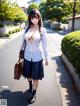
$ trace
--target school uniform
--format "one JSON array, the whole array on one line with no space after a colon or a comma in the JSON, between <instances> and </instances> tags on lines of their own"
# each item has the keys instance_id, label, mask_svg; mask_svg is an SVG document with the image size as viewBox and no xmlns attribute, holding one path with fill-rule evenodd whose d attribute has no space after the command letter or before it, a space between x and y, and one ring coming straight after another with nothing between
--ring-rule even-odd
<instances>
[{"instance_id":1,"label":"school uniform","mask_svg":"<svg viewBox=\"0 0 80 106\"><path fill-rule=\"evenodd\" d=\"M47 41L46 36L47 36L45 28L41 28L41 36L39 31L35 31L33 36L33 40L31 42L29 39L32 34L31 30L30 29L23 35L23 39L27 40L26 41L26 43L24 55L24 59L23 72L23 76L26 78L31 78L37 80L41 79L40 80L44 77L44 73L43 62L42 64L43 60L43 59L47 59L48 58L47 45ZM42 42L43 53L41 47L40 46L40 42ZM43 56L44 53L44 58Z\"/></svg>"}]
</instances>

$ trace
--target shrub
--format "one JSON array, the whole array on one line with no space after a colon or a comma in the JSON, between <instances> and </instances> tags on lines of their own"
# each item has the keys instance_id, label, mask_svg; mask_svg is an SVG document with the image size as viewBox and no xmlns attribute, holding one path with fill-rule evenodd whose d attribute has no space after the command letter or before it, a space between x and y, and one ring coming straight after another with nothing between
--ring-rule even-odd
<instances>
[{"instance_id":1,"label":"shrub","mask_svg":"<svg viewBox=\"0 0 80 106\"><path fill-rule=\"evenodd\" d=\"M16 28L15 31L16 32L18 32Z\"/></svg>"},{"instance_id":2,"label":"shrub","mask_svg":"<svg viewBox=\"0 0 80 106\"><path fill-rule=\"evenodd\" d=\"M9 34L12 34L12 31L9 31Z\"/></svg>"},{"instance_id":3,"label":"shrub","mask_svg":"<svg viewBox=\"0 0 80 106\"><path fill-rule=\"evenodd\" d=\"M17 32L18 32L22 29L18 28L14 30L16 31Z\"/></svg>"},{"instance_id":4,"label":"shrub","mask_svg":"<svg viewBox=\"0 0 80 106\"><path fill-rule=\"evenodd\" d=\"M6 34L6 37L9 37L9 34Z\"/></svg>"},{"instance_id":5,"label":"shrub","mask_svg":"<svg viewBox=\"0 0 80 106\"><path fill-rule=\"evenodd\" d=\"M12 30L12 33L15 33L15 30Z\"/></svg>"},{"instance_id":6,"label":"shrub","mask_svg":"<svg viewBox=\"0 0 80 106\"><path fill-rule=\"evenodd\" d=\"M18 28L18 30L17 28L18 32L22 29Z\"/></svg>"},{"instance_id":7,"label":"shrub","mask_svg":"<svg viewBox=\"0 0 80 106\"><path fill-rule=\"evenodd\" d=\"M22 29L18 28L14 30L10 30L9 33L10 34L18 32Z\"/></svg>"},{"instance_id":8,"label":"shrub","mask_svg":"<svg viewBox=\"0 0 80 106\"><path fill-rule=\"evenodd\" d=\"M64 24L68 24L68 19L63 19L60 21Z\"/></svg>"},{"instance_id":9,"label":"shrub","mask_svg":"<svg viewBox=\"0 0 80 106\"><path fill-rule=\"evenodd\" d=\"M63 39L61 43L61 47L62 51L73 65L77 70L77 72L80 76L80 31L74 31L76 32L72 32L66 35Z\"/></svg>"},{"instance_id":10,"label":"shrub","mask_svg":"<svg viewBox=\"0 0 80 106\"><path fill-rule=\"evenodd\" d=\"M6 37L8 37L13 36L11 34L18 32L22 29L20 28L18 28L14 30L10 30L8 33L7 35L6 33Z\"/></svg>"},{"instance_id":11,"label":"shrub","mask_svg":"<svg viewBox=\"0 0 80 106\"><path fill-rule=\"evenodd\" d=\"M3 27L5 26L2 24L0 24L0 28Z\"/></svg>"}]
</instances>

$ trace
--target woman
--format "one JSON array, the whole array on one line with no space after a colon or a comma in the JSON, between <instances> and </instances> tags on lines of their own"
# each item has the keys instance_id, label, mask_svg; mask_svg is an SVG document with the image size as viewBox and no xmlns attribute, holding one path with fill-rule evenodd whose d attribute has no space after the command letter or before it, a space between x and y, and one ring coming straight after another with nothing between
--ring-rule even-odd
<instances>
[{"instance_id":1,"label":"woman","mask_svg":"<svg viewBox=\"0 0 80 106\"><path fill-rule=\"evenodd\" d=\"M47 47L46 36L46 32L45 28L42 27L42 20L41 15L39 11L40 10L34 9L30 12L28 19L28 27L26 29L24 36L25 42L26 40L26 45L24 55L24 61L23 72L23 76L28 79L29 85L29 91L31 95L29 99L30 104L31 103L34 101L35 101L36 96L36 92L38 87L39 80L43 80L42 79L44 76L44 71L42 61L43 63L43 58L42 51L40 47L40 43L42 40L43 54L44 52L45 65L48 65L48 58Z\"/></svg>"}]
</instances>

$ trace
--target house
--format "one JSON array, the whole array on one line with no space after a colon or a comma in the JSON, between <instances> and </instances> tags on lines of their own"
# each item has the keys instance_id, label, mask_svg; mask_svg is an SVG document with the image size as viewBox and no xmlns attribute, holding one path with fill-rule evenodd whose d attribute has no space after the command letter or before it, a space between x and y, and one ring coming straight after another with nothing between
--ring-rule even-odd
<instances>
[{"instance_id":1,"label":"house","mask_svg":"<svg viewBox=\"0 0 80 106\"><path fill-rule=\"evenodd\" d=\"M74 29L76 30L80 30L80 15L76 16L75 17L75 22ZM68 27L71 31L72 25L72 19L74 18L70 17L68 20Z\"/></svg>"}]
</instances>

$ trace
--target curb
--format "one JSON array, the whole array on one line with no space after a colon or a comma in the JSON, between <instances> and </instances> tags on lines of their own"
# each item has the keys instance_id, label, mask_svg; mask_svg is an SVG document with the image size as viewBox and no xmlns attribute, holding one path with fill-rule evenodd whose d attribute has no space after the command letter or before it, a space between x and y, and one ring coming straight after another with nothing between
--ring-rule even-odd
<instances>
[{"instance_id":1,"label":"curb","mask_svg":"<svg viewBox=\"0 0 80 106\"><path fill-rule=\"evenodd\" d=\"M71 74L73 78L75 85L75 86L80 94L80 79L77 73L76 74L77 70L71 63L66 56L62 53L61 57L65 63L67 67L69 70L69 71Z\"/></svg>"},{"instance_id":2,"label":"curb","mask_svg":"<svg viewBox=\"0 0 80 106\"><path fill-rule=\"evenodd\" d=\"M66 97L65 97L66 95L65 94L67 94L66 89L65 88L61 87L61 85L59 81L60 81L60 75L59 72L56 71L56 80L57 80L58 89L59 89L60 95L61 96L61 102L62 102L61 106L69 106L67 104L68 101L66 100ZM64 93L66 93L64 94Z\"/></svg>"},{"instance_id":3,"label":"curb","mask_svg":"<svg viewBox=\"0 0 80 106\"><path fill-rule=\"evenodd\" d=\"M56 76L57 84L60 94L62 103L61 106L67 106L69 105L66 103L70 102L66 99L66 95L68 95L67 90L67 89L61 86L60 79L61 73L58 71L56 71ZM60 57L61 59L61 55L59 55ZM57 64L56 67L58 67Z\"/></svg>"}]
</instances>

